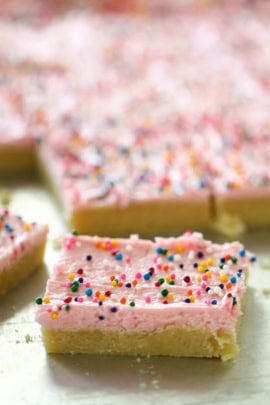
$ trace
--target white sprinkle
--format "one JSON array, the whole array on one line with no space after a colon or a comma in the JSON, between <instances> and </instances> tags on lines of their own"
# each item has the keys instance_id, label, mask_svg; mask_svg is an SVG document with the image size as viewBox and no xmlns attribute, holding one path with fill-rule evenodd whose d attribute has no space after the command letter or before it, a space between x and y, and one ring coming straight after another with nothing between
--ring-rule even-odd
<instances>
[{"instance_id":1,"label":"white sprinkle","mask_svg":"<svg viewBox=\"0 0 270 405\"><path fill-rule=\"evenodd\" d=\"M193 260L195 257L195 252L191 250L188 254L188 258L189 260Z\"/></svg>"},{"instance_id":2,"label":"white sprinkle","mask_svg":"<svg viewBox=\"0 0 270 405\"><path fill-rule=\"evenodd\" d=\"M75 245L75 246L79 248L80 246L81 248L81 242L79 241L77 241Z\"/></svg>"},{"instance_id":3,"label":"white sprinkle","mask_svg":"<svg viewBox=\"0 0 270 405\"><path fill-rule=\"evenodd\" d=\"M156 264L157 263L159 265L163 263L162 259L161 258L157 258Z\"/></svg>"},{"instance_id":4,"label":"white sprinkle","mask_svg":"<svg viewBox=\"0 0 270 405\"><path fill-rule=\"evenodd\" d=\"M127 245L125 249L126 249L127 252L131 252L133 249L134 248L130 245Z\"/></svg>"},{"instance_id":5,"label":"white sprinkle","mask_svg":"<svg viewBox=\"0 0 270 405\"><path fill-rule=\"evenodd\" d=\"M108 259L104 259L102 262L103 266L107 266L106 267L110 265L110 263Z\"/></svg>"},{"instance_id":6,"label":"white sprinkle","mask_svg":"<svg viewBox=\"0 0 270 405\"><path fill-rule=\"evenodd\" d=\"M182 257L181 256L180 254L175 254L174 256L174 260L177 264L178 263L180 262Z\"/></svg>"}]
</instances>

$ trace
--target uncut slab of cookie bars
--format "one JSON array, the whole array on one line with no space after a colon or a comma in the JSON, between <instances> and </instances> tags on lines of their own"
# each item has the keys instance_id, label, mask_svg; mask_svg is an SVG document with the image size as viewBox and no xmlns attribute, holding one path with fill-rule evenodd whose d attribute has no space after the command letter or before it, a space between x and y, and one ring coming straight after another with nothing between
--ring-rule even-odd
<instances>
[{"instance_id":1,"label":"uncut slab of cookie bars","mask_svg":"<svg viewBox=\"0 0 270 405\"><path fill-rule=\"evenodd\" d=\"M117 236L138 232L142 235L157 234L167 235L179 233L179 229L203 229L226 213L239 216L249 227L268 226L270 222L269 197L269 75L270 67L268 55L270 9L266 2L221 1L216 4L195 2L191 5L178 5L174 2L167 2L160 12L160 1L150 11L143 2L126 1L124 9L117 3L111 8L109 2L97 9L87 1L71 7L67 2L46 1L46 8L38 0L32 8L21 5L3 4L0 37L1 71L0 96L0 172L4 173L25 170L32 171L39 166L43 175L58 197L70 225L82 233Z\"/></svg>"},{"instance_id":2,"label":"uncut slab of cookie bars","mask_svg":"<svg viewBox=\"0 0 270 405\"><path fill-rule=\"evenodd\" d=\"M225 360L233 358L238 352L237 334L242 313L242 308L247 272L256 258L238 242L219 245L203 239L203 234L188 232L177 238L156 238L155 242L140 239L136 236L126 239L113 239L96 237L67 235L63 238L61 256L48 283L44 297L37 298L36 320L42 325L43 336L46 349L49 353L82 353L122 355L160 355L206 357L216 357Z\"/></svg>"}]
</instances>

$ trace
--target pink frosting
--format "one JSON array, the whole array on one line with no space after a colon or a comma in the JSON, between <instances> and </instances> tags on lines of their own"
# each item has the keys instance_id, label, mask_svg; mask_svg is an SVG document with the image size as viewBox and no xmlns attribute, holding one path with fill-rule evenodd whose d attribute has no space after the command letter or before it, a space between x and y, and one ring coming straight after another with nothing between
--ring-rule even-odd
<instances>
[{"instance_id":1,"label":"pink frosting","mask_svg":"<svg viewBox=\"0 0 270 405\"><path fill-rule=\"evenodd\" d=\"M42 225L34 222L28 223L21 217L10 212L6 209L0 208L0 274L6 271L18 260L36 246L38 246L45 242L48 230L47 226Z\"/></svg>"},{"instance_id":2,"label":"pink frosting","mask_svg":"<svg viewBox=\"0 0 270 405\"><path fill-rule=\"evenodd\" d=\"M53 274L49 280L43 300L36 313L36 319L42 326L52 329L81 329L96 328L132 331L136 330L151 331L169 326L207 327L213 332L221 328L232 331L241 313L240 303L246 288L245 283L247 271L255 257L238 242L226 243L222 245L214 244L204 239L200 233L189 232L177 238L156 238L154 242L140 239L136 236L125 239L114 239L80 236L65 236L62 241L63 245L61 257L55 266Z\"/></svg>"},{"instance_id":3,"label":"pink frosting","mask_svg":"<svg viewBox=\"0 0 270 405\"><path fill-rule=\"evenodd\" d=\"M156 0L149 6L142 0L109 2L109 10L124 11L149 8L149 13L140 13L140 17L133 13L98 13L85 3L74 12L64 5L60 10L54 1L47 1L45 9L38 0L36 6L24 6L19 2L3 8L0 35L1 82L0 87L0 145L30 143L36 138L45 140L39 151L66 206L71 209L103 204L126 204L133 200L172 198L206 199L210 193L224 196L232 189L247 190L250 196L250 187L268 195L270 150L269 85L270 61L268 47L270 40L269 22L270 8L265 2L219 1L207 6L198 6L198 1L177 5L175 0L168 2L163 13L157 12L164 2Z\"/></svg>"}]
</instances>

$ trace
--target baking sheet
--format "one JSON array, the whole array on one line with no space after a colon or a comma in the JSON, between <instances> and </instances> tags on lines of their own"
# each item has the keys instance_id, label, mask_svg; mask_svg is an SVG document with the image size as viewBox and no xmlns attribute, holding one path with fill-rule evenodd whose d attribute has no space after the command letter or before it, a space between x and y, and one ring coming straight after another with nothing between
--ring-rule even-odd
<instances>
[{"instance_id":1,"label":"baking sheet","mask_svg":"<svg viewBox=\"0 0 270 405\"><path fill-rule=\"evenodd\" d=\"M0 404L103 404L164 404L255 404L269 404L270 397L270 230L249 233L240 239L258 255L259 267L249 276L247 300L239 338L242 351L234 362L223 363L218 360L158 357L154 358L93 356L89 355L47 355L42 344L39 325L34 322L35 297L43 294L47 277L58 254L55 245L55 239L66 229L59 210L53 198L39 182L34 180L4 181L0 180L0 190L8 190L12 195L10 207L29 219L49 223L50 231L44 266L18 287L0 299ZM208 236L222 242L223 237L213 234Z\"/></svg>"}]
</instances>

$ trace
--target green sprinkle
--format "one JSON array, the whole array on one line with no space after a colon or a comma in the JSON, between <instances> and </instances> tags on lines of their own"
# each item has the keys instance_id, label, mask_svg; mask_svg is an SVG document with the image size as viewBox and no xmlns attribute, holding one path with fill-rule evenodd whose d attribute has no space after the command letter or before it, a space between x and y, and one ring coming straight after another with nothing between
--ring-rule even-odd
<instances>
[{"instance_id":1,"label":"green sprinkle","mask_svg":"<svg viewBox=\"0 0 270 405\"><path fill-rule=\"evenodd\" d=\"M161 292L162 296L166 297L168 294L169 293L167 289L163 289Z\"/></svg>"},{"instance_id":2,"label":"green sprinkle","mask_svg":"<svg viewBox=\"0 0 270 405\"><path fill-rule=\"evenodd\" d=\"M233 257L232 255L231 260L235 265L237 262L237 258L234 256Z\"/></svg>"},{"instance_id":3,"label":"green sprinkle","mask_svg":"<svg viewBox=\"0 0 270 405\"><path fill-rule=\"evenodd\" d=\"M157 281L161 284L163 284L165 282L164 278L161 278Z\"/></svg>"},{"instance_id":4,"label":"green sprinkle","mask_svg":"<svg viewBox=\"0 0 270 405\"><path fill-rule=\"evenodd\" d=\"M35 301L37 303L35 304L41 305L43 303L43 299L41 297L37 297Z\"/></svg>"},{"instance_id":5,"label":"green sprinkle","mask_svg":"<svg viewBox=\"0 0 270 405\"><path fill-rule=\"evenodd\" d=\"M207 267L204 271L204 273L210 272L209 271L209 269Z\"/></svg>"},{"instance_id":6,"label":"green sprinkle","mask_svg":"<svg viewBox=\"0 0 270 405\"><path fill-rule=\"evenodd\" d=\"M71 305L67 304L64 306L64 310L69 311L70 310L70 306Z\"/></svg>"},{"instance_id":7,"label":"green sprinkle","mask_svg":"<svg viewBox=\"0 0 270 405\"><path fill-rule=\"evenodd\" d=\"M74 281L71 286L71 291L73 292L77 292L79 287L79 282L78 281Z\"/></svg>"},{"instance_id":8,"label":"green sprinkle","mask_svg":"<svg viewBox=\"0 0 270 405\"><path fill-rule=\"evenodd\" d=\"M135 307L135 302L133 301L132 300L129 304L130 307Z\"/></svg>"},{"instance_id":9,"label":"green sprinkle","mask_svg":"<svg viewBox=\"0 0 270 405\"><path fill-rule=\"evenodd\" d=\"M233 300L232 305L234 305L232 306L237 305L237 301L236 297L233 297Z\"/></svg>"},{"instance_id":10,"label":"green sprinkle","mask_svg":"<svg viewBox=\"0 0 270 405\"><path fill-rule=\"evenodd\" d=\"M74 236L78 236L78 231L75 229L71 231L71 234Z\"/></svg>"},{"instance_id":11,"label":"green sprinkle","mask_svg":"<svg viewBox=\"0 0 270 405\"><path fill-rule=\"evenodd\" d=\"M168 284L171 285L175 285L175 281L174 280L170 280Z\"/></svg>"}]
</instances>

